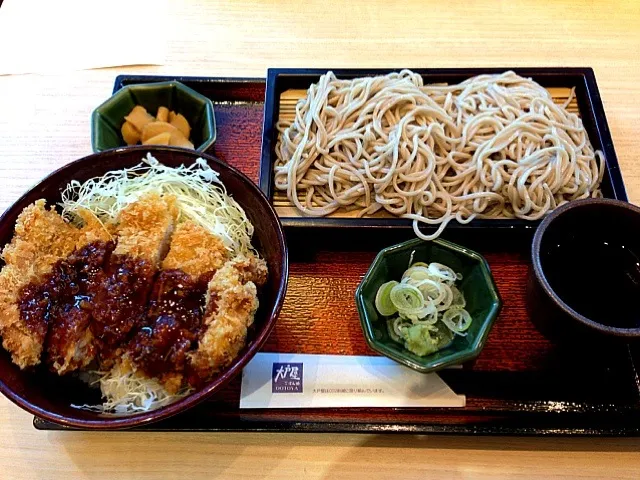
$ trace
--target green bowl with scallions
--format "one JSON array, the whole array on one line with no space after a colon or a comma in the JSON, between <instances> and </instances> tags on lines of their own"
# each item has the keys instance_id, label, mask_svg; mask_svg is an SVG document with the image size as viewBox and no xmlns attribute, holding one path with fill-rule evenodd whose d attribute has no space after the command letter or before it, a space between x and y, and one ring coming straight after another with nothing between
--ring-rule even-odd
<instances>
[{"instance_id":1,"label":"green bowl with scallions","mask_svg":"<svg viewBox=\"0 0 640 480\"><path fill-rule=\"evenodd\" d=\"M502 302L487 261L477 252L445 240L424 241L419 238L383 249L377 256L356 291L355 298L363 332L368 345L377 352L422 373L428 373L475 359L480 353L502 306ZM390 301L392 288L395 303ZM425 345L425 338L434 344Z\"/></svg>"}]
</instances>

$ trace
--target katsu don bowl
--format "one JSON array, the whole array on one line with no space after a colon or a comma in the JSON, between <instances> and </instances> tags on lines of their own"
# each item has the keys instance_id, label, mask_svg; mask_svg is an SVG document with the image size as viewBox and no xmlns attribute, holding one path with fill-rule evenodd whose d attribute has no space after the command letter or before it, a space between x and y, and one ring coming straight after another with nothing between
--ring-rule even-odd
<instances>
[{"instance_id":1,"label":"katsu don bowl","mask_svg":"<svg viewBox=\"0 0 640 480\"><path fill-rule=\"evenodd\" d=\"M167 418L207 399L237 375L265 342L274 325L285 296L288 273L287 250L280 222L264 195L250 179L212 156L177 148L140 146L117 149L94 154L64 166L33 187L0 217L0 340L0 391L13 402L35 415L65 426L92 429L128 428Z\"/></svg>"}]
</instances>

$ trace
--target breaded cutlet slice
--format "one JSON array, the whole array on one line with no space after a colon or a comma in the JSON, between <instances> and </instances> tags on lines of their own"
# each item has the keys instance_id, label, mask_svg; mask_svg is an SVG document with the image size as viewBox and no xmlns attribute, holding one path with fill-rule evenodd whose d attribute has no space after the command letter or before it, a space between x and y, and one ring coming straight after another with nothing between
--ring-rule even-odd
<instances>
[{"instance_id":1,"label":"breaded cutlet slice","mask_svg":"<svg viewBox=\"0 0 640 480\"><path fill-rule=\"evenodd\" d=\"M66 222L52 209L47 211L44 200L39 200L24 209L17 219L13 240L4 248L1 256L5 263L0 274L0 334L3 340L2 346L11 353L13 362L22 368L39 364L48 325L43 315L34 314L25 319L20 312L19 299L22 289L31 284L42 282L55 263L66 257L74 250L80 231ZM32 305L36 310L45 312L41 309L47 305Z\"/></svg>"},{"instance_id":2,"label":"breaded cutlet slice","mask_svg":"<svg viewBox=\"0 0 640 480\"><path fill-rule=\"evenodd\" d=\"M79 250L83 248L87 245L96 242L106 242L114 240L115 226L112 224L105 224L99 220L94 213L86 209L82 209L77 212L84 222L76 242L76 249Z\"/></svg>"},{"instance_id":3,"label":"breaded cutlet slice","mask_svg":"<svg viewBox=\"0 0 640 480\"><path fill-rule=\"evenodd\" d=\"M201 226L191 221L186 221L177 225L171 239L169 251L162 263L162 270L178 269L193 277L198 277L204 274L214 272L223 266L230 256L230 252L226 248L220 238L214 235Z\"/></svg>"},{"instance_id":4,"label":"breaded cutlet slice","mask_svg":"<svg viewBox=\"0 0 640 480\"><path fill-rule=\"evenodd\" d=\"M54 273L59 275L67 285L72 284L74 288L65 288L59 289L56 296L52 298L48 311L49 319L49 327L45 342L45 360L52 370L61 375L85 367L94 360L98 348L90 325L92 318L93 299L96 293L95 289L104 277L103 269L114 246L113 242L104 240L105 233L84 231L87 236L96 238L77 250L54 268Z\"/></svg>"},{"instance_id":5,"label":"breaded cutlet slice","mask_svg":"<svg viewBox=\"0 0 640 480\"><path fill-rule=\"evenodd\" d=\"M162 270L156 278L147 310L147 327L137 332L132 342L136 347L131 363L147 364L150 358L155 358L153 365L166 364L158 378L168 391L174 393L179 390L183 383L186 354L196 345L197 335L194 331L193 316L187 311L177 313L172 299L178 295L188 304L194 304L194 294L204 305L205 294L203 290L215 272L224 265L230 256L221 239L193 221L186 221L177 225L173 233L168 253L162 263ZM193 289L196 284L202 286L199 293L195 293ZM167 328L174 332L167 341ZM199 310L196 317L202 317Z\"/></svg>"},{"instance_id":6,"label":"breaded cutlet slice","mask_svg":"<svg viewBox=\"0 0 640 480\"><path fill-rule=\"evenodd\" d=\"M205 329L199 341L197 350L189 354L190 365L200 378L205 380L221 369L229 365L245 345L248 327L253 323L253 319L258 307L257 289L256 285L263 285L267 277L267 267L265 261L253 255L240 255L227 262L216 272L208 285L204 323Z\"/></svg>"},{"instance_id":7,"label":"breaded cutlet slice","mask_svg":"<svg viewBox=\"0 0 640 480\"><path fill-rule=\"evenodd\" d=\"M145 311L154 276L168 249L178 211L174 196L161 196L155 193L145 195L121 211L114 228L117 244L105 269L105 279L93 299L91 330L103 347L103 360L108 360L117 354L116 347L126 340L132 329L143 325L145 318Z\"/></svg>"},{"instance_id":8,"label":"breaded cutlet slice","mask_svg":"<svg viewBox=\"0 0 640 480\"><path fill-rule=\"evenodd\" d=\"M45 200L41 199L23 209L17 220L13 239L3 250L2 257L6 264L20 268L26 281L32 281L50 272L53 264L61 258L65 257L73 251L81 231L65 221L53 208L48 210L45 206Z\"/></svg>"},{"instance_id":9,"label":"breaded cutlet slice","mask_svg":"<svg viewBox=\"0 0 640 480\"><path fill-rule=\"evenodd\" d=\"M237 271L241 283L253 282L257 287L261 287L267 282L268 271L266 261L253 254L247 255L239 255L232 260L233 268Z\"/></svg>"},{"instance_id":10,"label":"breaded cutlet slice","mask_svg":"<svg viewBox=\"0 0 640 480\"><path fill-rule=\"evenodd\" d=\"M94 360L96 353L95 339L90 328L91 312L90 306L94 294L88 286L103 274L102 269L113 248L113 236L107 227L90 211L84 209L77 212L84 222L76 241L76 250L64 260L64 270L76 278L72 280L77 286L77 293L70 298L55 298L49 310L49 329L45 342L46 360L52 370L61 375L85 367ZM78 297L83 300L78 302Z\"/></svg>"},{"instance_id":11,"label":"breaded cutlet slice","mask_svg":"<svg viewBox=\"0 0 640 480\"><path fill-rule=\"evenodd\" d=\"M149 261L157 269L168 249L178 211L175 198L176 197L151 193L143 196L135 202L127 206L120 212L115 229L117 237L117 245L113 255L127 255Z\"/></svg>"}]
</instances>

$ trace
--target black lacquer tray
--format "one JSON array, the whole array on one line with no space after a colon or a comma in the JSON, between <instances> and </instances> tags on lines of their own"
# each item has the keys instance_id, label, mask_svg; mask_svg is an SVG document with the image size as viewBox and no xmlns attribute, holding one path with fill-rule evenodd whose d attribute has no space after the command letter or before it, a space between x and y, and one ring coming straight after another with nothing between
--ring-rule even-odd
<instances>
[{"instance_id":1,"label":"black lacquer tray","mask_svg":"<svg viewBox=\"0 0 640 480\"><path fill-rule=\"evenodd\" d=\"M448 228L445 234L481 252L489 263L505 305L479 358L462 368L440 372L443 378L456 393L467 395L465 408L436 409L386 408L239 410L240 378L235 379L211 400L175 417L143 428L148 430L409 433L532 435L587 435L640 436L640 391L633 361L636 347L579 356L552 344L533 327L527 307L525 291L530 262L530 232L516 239L504 235L506 228L494 227L490 236L472 235L476 230ZM361 235L358 241L344 242L344 237L321 234L311 235L295 221L284 220L289 226L290 276L288 292L278 323L263 349L268 352L355 355L375 355L364 342L352 294L378 251L392 240L382 233L394 229L394 241L413 237L413 232L405 228L375 228L376 235ZM138 76L118 76L114 91L127 84L176 79L212 99L216 112L218 140L209 152L240 169L256 182L269 192L271 147L276 92L290 87L303 88L320 75L318 70L290 71L270 70L268 84L262 79ZM603 188L606 196L627 199L593 73L590 69L516 69L519 74L531 76L545 85L575 86L580 109L593 144L607 154L608 170ZM502 69L422 70L433 81L451 80ZM61 428L36 418L33 424L40 429ZM344 230L355 239L358 228ZM349 70L350 76L373 72Z\"/></svg>"},{"instance_id":2,"label":"black lacquer tray","mask_svg":"<svg viewBox=\"0 0 640 480\"><path fill-rule=\"evenodd\" d=\"M275 191L273 183L273 167L276 158L275 149L278 131L276 125L285 110L291 113L293 104L311 84L316 82L328 69L276 69L268 69L266 92L262 151L260 169L260 187L272 201L285 227L292 227L307 230L327 227L339 235L342 229L364 229L381 227L385 229L411 229L413 224L410 220L381 215L368 218L345 218L345 212L339 211L329 216L320 218L300 215L286 198L285 192ZM571 90L575 88L575 97L568 109L579 114L594 148L603 152L606 159L606 168L602 186L603 196L627 201L625 189L593 70L589 68L487 68L423 69L417 68L411 70L422 75L425 84L458 83L475 75L499 73L511 70L524 77L531 78L549 90L558 103L566 101ZM451 221L447 229L477 234L487 235L486 229L491 229L489 236L498 228L511 236L514 232L533 231L539 222L534 222L516 219L495 220L489 219L477 219L464 226ZM338 78L345 79L385 74L395 70L389 69L332 69ZM437 227L422 226L425 232L434 231Z\"/></svg>"}]
</instances>

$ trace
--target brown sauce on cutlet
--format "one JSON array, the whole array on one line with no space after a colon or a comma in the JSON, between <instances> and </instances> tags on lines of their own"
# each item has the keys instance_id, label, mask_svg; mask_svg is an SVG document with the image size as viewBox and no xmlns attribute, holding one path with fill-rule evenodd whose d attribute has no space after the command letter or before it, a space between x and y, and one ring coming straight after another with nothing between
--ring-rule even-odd
<instances>
[{"instance_id":1,"label":"brown sauce on cutlet","mask_svg":"<svg viewBox=\"0 0 640 480\"><path fill-rule=\"evenodd\" d=\"M121 255L112 255L109 262L104 270L103 276L93 300L92 312L93 318L91 325L92 332L101 344L101 356L107 358L116 353L117 348L128 339L130 333L140 326L144 325L147 304L156 271L155 267L148 261Z\"/></svg>"},{"instance_id":2,"label":"brown sauce on cutlet","mask_svg":"<svg viewBox=\"0 0 640 480\"><path fill-rule=\"evenodd\" d=\"M116 245L112 242L96 242L86 246L70 255L67 259L58 263L49 281L51 302L49 309L49 330L45 346L49 362L52 364L57 361L61 364L68 348L75 348L76 343L84 336L91 319L92 300L103 278L103 265L108 259ZM88 345L85 354L95 356L95 345Z\"/></svg>"},{"instance_id":3,"label":"brown sauce on cutlet","mask_svg":"<svg viewBox=\"0 0 640 480\"><path fill-rule=\"evenodd\" d=\"M25 323L28 329L41 339L45 337L48 329L49 315L49 306L50 302L49 297L50 293L47 289L47 282L36 284L31 283L25 286L19 293L18 306L21 318Z\"/></svg>"},{"instance_id":4,"label":"brown sauce on cutlet","mask_svg":"<svg viewBox=\"0 0 640 480\"><path fill-rule=\"evenodd\" d=\"M65 355L65 351L72 346L84 333L91 319L91 301L103 276L102 266L115 247L114 242L96 242L86 246L54 264L51 272L40 284L29 284L21 291L18 304L21 316L29 328L46 337L45 346L48 361L52 363Z\"/></svg>"},{"instance_id":5,"label":"brown sauce on cutlet","mask_svg":"<svg viewBox=\"0 0 640 480\"><path fill-rule=\"evenodd\" d=\"M146 325L137 332L127 347L135 363L148 375L155 376L175 372L179 373L184 372L187 365L187 353L195 347L201 330L206 298L207 285L213 274L207 274L195 279L179 270L166 270L159 273L155 283L148 308Z\"/></svg>"},{"instance_id":6,"label":"brown sauce on cutlet","mask_svg":"<svg viewBox=\"0 0 640 480\"><path fill-rule=\"evenodd\" d=\"M31 329L46 338L45 353L48 364L61 363L68 348L73 348L83 337L89 328L95 339L91 345L85 346L85 354L95 356L104 365L108 365L118 355L128 354L138 367L148 375L154 377L175 373L184 374L189 383L195 387L205 380L190 368L187 354L196 348L203 329L203 317L217 307L214 299L206 306L207 286L214 272L194 278L180 270L165 270L158 273L153 265L147 261L126 256L112 254L115 247L114 242L96 242L88 245L55 264L52 271L41 283L27 285L20 293L19 304L21 317Z\"/></svg>"}]
</instances>

